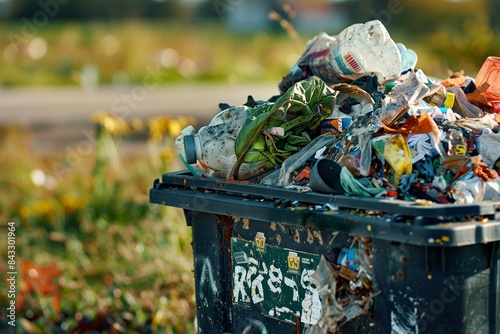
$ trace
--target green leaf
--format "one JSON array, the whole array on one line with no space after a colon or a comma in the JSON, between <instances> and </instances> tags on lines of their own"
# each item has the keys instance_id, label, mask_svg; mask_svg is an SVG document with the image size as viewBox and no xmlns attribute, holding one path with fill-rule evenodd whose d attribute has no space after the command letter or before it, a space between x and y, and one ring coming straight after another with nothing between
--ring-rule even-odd
<instances>
[{"instance_id":1,"label":"green leaf","mask_svg":"<svg viewBox=\"0 0 500 334\"><path fill-rule=\"evenodd\" d=\"M325 84L321 79L313 76L306 80L300 81L293 86L273 103L268 103L257 106L246 120L235 141L235 152L237 160L231 172L233 178L238 179L238 171L242 163L249 160L253 161L256 156L245 158L258 138L268 128L280 125L285 131L285 136L276 136L272 138L267 134L266 139L267 149L276 157L276 161L283 161L293 153L298 151L307 144L307 140L297 140L296 136L307 130L315 130L323 120L332 113L336 100L336 93Z\"/></svg>"}]
</instances>

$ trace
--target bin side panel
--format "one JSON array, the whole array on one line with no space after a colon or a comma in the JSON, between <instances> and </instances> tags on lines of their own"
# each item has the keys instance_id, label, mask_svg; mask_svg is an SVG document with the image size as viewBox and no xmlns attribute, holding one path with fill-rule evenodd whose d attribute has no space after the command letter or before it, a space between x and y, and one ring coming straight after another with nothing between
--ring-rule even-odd
<instances>
[{"instance_id":1,"label":"bin side panel","mask_svg":"<svg viewBox=\"0 0 500 334\"><path fill-rule=\"evenodd\" d=\"M206 334L204 333L216 334L225 333L229 322L227 304L227 278L226 255L223 235L224 229L216 215L193 211L185 212L188 220L188 224L192 226L195 284L197 315L199 334Z\"/></svg>"},{"instance_id":2,"label":"bin side panel","mask_svg":"<svg viewBox=\"0 0 500 334\"><path fill-rule=\"evenodd\" d=\"M483 244L455 248L423 247L374 239L373 246L374 286L383 293L374 300L377 328L382 333L391 331L413 333L465 333L470 334L485 333L498 333L498 328L493 329L496 322L498 310L494 311L500 297L498 290L491 283L494 275L498 279L497 269L498 263L492 262L493 250L497 247L497 243Z\"/></svg>"},{"instance_id":3,"label":"bin side panel","mask_svg":"<svg viewBox=\"0 0 500 334\"><path fill-rule=\"evenodd\" d=\"M490 287L492 288L492 293L490 293L490 298L489 302L490 310L490 332L496 334L500 334L500 242L495 242L493 249L491 265Z\"/></svg>"},{"instance_id":4,"label":"bin side panel","mask_svg":"<svg viewBox=\"0 0 500 334\"><path fill-rule=\"evenodd\" d=\"M375 292L381 292L373 299L374 307L370 315L356 318L342 325L337 332L389 333L393 332L416 333L477 333L500 334L500 276L499 272L500 258L499 242L495 242L461 247L428 247L378 239L373 239L373 286ZM197 314L199 333L266 333L270 334L303 332L307 327L304 323L292 324L269 316L270 306L265 303L271 300L266 298L259 302L234 303L234 278L231 248L231 240L235 238L256 244L261 242L259 234L265 236L264 245L281 250L303 252L317 255L326 254L336 247L349 247L353 241L353 236L333 231L329 231L206 213L195 211L186 211L186 218L193 229L193 243ZM270 277L262 266L253 276L244 276L252 283L260 274L269 276L261 282L268 284Z\"/></svg>"},{"instance_id":5,"label":"bin side panel","mask_svg":"<svg viewBox=\"0 0 500 334\"><path fill-rule=\"evenodd\" d=\"M349 247L355 241L353 236L337 232L241 218L233 217L234 222L232 247L233 273L232 282L230 286L232 298L230 310L232 315L231 333L265 333L270 334L293 333L307 333L314 318L327 310L304 312L303 308L310 301L314 304L314 294L307 275L313 272L321 255L329 253L333 248ZM339 326L337 333L376 333L372 316L361 316ZM294 273L288 262L290 252L295 254L300 260L298 273ZM293 307L297 308L294 313L300 317L288 316ZM293 302L295 292L299 303Z\"/></svg>"}]
</instances>

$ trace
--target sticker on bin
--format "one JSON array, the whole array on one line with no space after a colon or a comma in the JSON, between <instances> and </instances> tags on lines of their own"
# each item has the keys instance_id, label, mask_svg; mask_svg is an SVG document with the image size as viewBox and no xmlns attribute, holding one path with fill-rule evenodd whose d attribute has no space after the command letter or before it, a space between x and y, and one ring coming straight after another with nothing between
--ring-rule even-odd
<instances>
[{"instance_id":1,"label":"sticker on bin","mask_svg":"<svg viewBox=\"0 0 500 334\"><path fill-rule=\"evenodd\" d=\"M294 274L299 274L300 262L300 256L299 258L296 252L289 252L287 260L288 266L288 272Z\"/></svg>"},{"instance_id":2,"label":"sticker on bin","mask_svg":"<svg viewBox=\"0 0 500 334\"><path fill-rule=\"evenodd\" d=\"M233 275L232 300L234 304L259 305L263 315L275 319L296 325L297 316L300 316L301 323L315 325L321 317L321 303L317 289L311 283L310 276L315 272L320 259L319 255L279 248L275 246L266 245L266 252L256 252L256 244L233 236L231 240L231 251L233 255L232 268Z\"/></svg>"},{"instance_id":3,"label":"sticker on bin","mask_svg":"<svg viewBox=\"0 0 500 334\"><path fill-rule=\"evenodd\" d=\"M259 232L258 231L255 237L255 247L256 251L261 252L265 252L266 246L266 238L264 234L265 233Z\"/></svg>"},{"instance_id":4,"label":"sticker on bin","mask_svg":"<svg viewBox=\"0 0 500 334\"><path fill-rule=\"evenodd\" d=\"M248 259L246 253L244 252L237 252L235 253L234 254L234 258L237 264L244 264L248 263Z\"/></svg>"}]
</instances>

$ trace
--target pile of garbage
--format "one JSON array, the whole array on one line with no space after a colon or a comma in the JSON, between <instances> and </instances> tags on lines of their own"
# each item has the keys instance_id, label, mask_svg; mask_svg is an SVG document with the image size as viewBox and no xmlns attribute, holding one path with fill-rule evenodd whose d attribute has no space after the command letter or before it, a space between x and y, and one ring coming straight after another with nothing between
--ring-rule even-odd
<instances>
[{"instance_id":1,"label":"pile of garbage","mask_svg":"<svg viewBox=\"0 0 500 334\"><path fill-rule=\"evenodd\" d=\"M500 197L500 180L498 176L500 152L496 145L500 144L500 57L488 57L474 79L459 71L442 80L426 76L417 66L417 55L402 44L394 42L381 22L376 20L350 26L336 36L320 33L308 42L302 56L279 84L279 94L266 101L256 101L250 96L245 104L237 106L221 105L222 111L196 133L193 127L187 127L176 140L179 157L194 175L267 184L307 191L370 197L393 198L424 203L472 203Z\"/></svg>"},{"instance_id":2,"label":"pile of garbage","mask_svg":"<svg viewBox=\"0 0 500 334\"><path fill-rule=\"evenodd\" d=\"M370 314L373 298L380 294L380 291L373 292L372 282L373 268L371 238L356 236L353 242L356 246L348 248L334 248L328 253L322 256L316 270L310 277L310 281L317 288L321 303L322 312L319 321L311 326L306 325L304 333L313 334L336 333L346 323L357 317Z\"/></svg>"}]
</instances>

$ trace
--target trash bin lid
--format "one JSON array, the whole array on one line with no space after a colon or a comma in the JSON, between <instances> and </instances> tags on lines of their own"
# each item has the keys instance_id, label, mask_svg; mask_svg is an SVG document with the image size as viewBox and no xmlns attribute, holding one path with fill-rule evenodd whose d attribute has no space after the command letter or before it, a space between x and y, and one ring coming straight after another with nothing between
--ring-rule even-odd
<instances>
[{"instance_id":1,"label":"trash bin lid","mask_svg":"<svg viewBox=\"0 0 500 334\"><path fill-rule=\"evenodd\" d=\"M406 201L314 193L300 193L295 190L272 186L247 184L206 177L202 178L193 176L187 171L163 174L161 183L158 179L150 191L150 202L195 211L234 216L256 220L282 223L287 225L304 226L367 236L376 238L413 244L444 247L454 247L500 240L500 201L487 201L471 204L434 204L427 206L422 206L415 203Z\"/></svg>"}]
</instances>

